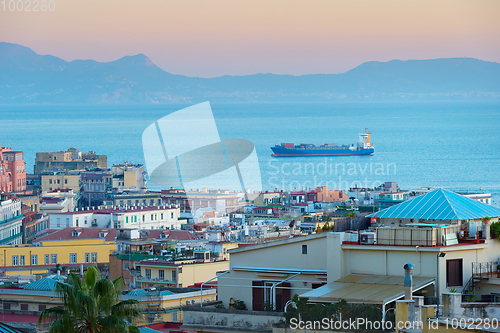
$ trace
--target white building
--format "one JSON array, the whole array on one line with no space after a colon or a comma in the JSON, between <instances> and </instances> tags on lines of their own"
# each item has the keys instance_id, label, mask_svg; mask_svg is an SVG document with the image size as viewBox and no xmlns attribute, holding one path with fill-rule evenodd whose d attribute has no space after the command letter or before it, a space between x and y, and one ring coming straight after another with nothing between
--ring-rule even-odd
<instances>
[{"instance_id":1,"label":"white building","mask_svg":"<svg viewBox=\"0 0 500 333\"><path fill-rule=\"evenodd\" d=\"M72 212L74 209L74 199L76 195L71 189L58 189L47 192L44 192L40 201L40 209L42 214L59 213Z\"/></svg>"},{"instance_id":2,"label":"white building","mask_svg":"<svg viewBox=\"0 0 500 333\"><path fill-rule=\"evenodd\" d=\"M132 229L181 229L181 225L187 222L179 219L179 208L171 208L167 206L154 206L150 207L138 206L137 207L121 208L113 208L97 210L77 211L73 212L49 214L49 229L60 229L68 227L90 227L109 228Z\"/></svg>"},{"instance_id":3,"label":"white building","mask_svg":"<svg viewBox=\"0 0 500 333\"><path fill-rule=\"evenodd\" d=\"M0 194L0 245L22 244L22 221L24 217L21 213L21 200L15 196L11 195Z\"/></svg>"}]
</instances>

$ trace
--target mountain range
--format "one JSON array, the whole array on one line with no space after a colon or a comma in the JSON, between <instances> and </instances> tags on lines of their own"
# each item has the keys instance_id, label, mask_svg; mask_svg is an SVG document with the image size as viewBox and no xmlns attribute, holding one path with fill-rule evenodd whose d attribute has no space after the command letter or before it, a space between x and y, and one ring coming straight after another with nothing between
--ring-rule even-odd
<instances>
[{"instance_id":1,"label":"mountain range","mask_svg":"<svg viewBox=\"0 0 500 333\"><path fill-rule=\"evenodd\" d=\"M75 104L176 103L194 103L203 101L224 102L294 102L408 100L500 100L500 64L471 58L452 58L380 62L374 61L364 63L344 73L338 74L315 74L295 76L291 75L260 74L240 76L224 76L213 78L202 78L171 74L158 67L145 55L126 56L112 62L99 62L91 60L75 60L69 62L51 55L39 55L30 48L15 44L0 42L0 104L64 103Z\"/></svg>"}]
</instances>

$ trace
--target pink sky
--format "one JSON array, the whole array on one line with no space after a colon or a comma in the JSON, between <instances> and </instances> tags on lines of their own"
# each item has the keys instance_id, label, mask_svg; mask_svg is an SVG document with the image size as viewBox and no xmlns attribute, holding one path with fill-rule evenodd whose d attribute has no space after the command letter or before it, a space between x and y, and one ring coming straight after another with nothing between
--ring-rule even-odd
<instances>
[{"instance_id":1,"label":"pink sky","mask_svg":"<svg viewBox=\"0 0 500 333\"><path fill-rule=\"evenodd\" d=\"M500 63L500 0L421 0L417 1L395 0L251 0L52 0L55 4L55 12L12 12L0 6L0 40L27 46L41 54L51 54L67 60L84 59L108 61L139 53L149 56L154 63L170 73L206 77L263 73L289 74L338 73L348 70L366 61L379 61L452 57L472 57Z\"/></svg>"}]
</instances>

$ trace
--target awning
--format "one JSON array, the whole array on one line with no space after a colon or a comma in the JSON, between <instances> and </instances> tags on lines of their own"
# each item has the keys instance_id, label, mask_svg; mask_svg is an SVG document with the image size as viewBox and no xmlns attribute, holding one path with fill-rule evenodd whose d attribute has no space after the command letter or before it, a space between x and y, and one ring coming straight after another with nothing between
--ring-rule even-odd
<instances>
[{"instance_id":1,"label":"awning","mask_svg":"<svg viewBox=\"0 0 500 333\"><path fill-rule=\"evenodd\" d=\"M343 300L350 303L384 304L402 297L404 297L404 276L359 275L353 274L345 277L303 294L299 297L307 297L312 302L336 302ZM435 278L431 277L413 276L413 290L414 292L424 288L434 283Z\"/></svg>"}]
</instances>

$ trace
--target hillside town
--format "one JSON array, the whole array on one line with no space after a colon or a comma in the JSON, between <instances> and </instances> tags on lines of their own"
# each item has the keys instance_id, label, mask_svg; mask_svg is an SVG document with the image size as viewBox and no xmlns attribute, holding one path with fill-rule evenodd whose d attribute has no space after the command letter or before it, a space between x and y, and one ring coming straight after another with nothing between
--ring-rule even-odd
<instances>
[{"instance_id":1,"label":"hillside town","mask_svg":"<svg viewBox=\"0 0 500 333\"><path fill-rule=\"evenodd\" d=\"M95 268L103 279L124 279L120 300L137 300L144 320L135 322L141 333L162 332L251 332L286 333L283 323L297 317L304 321L318 304L346 304L357 310L364 306L373 310L373 318L392 324L385 329L406 332L428 332L430 321L444 332L450 322L471 319L491 322L490 328L478 327L479 331L497 331L500 313L500 208L492 206L492 194L483 192L453 192L445 189L425 187L402 190L395 181L388 180L375 188L334 189L323 186L310 189L235 192L222 189L148 189L147 170L143 164L129 163L108 165L108 157L92 151L85 153L73 148L55 152L37 152L34 166L26 166L23 151L0 146L0 300L1 322L22 332L47 332L49 325L38 320L45 309L64 306L55 289L59 282L66 283L70 273L83 277L89 269ZM418 323L411 327L397 327L400 322Z\"/></svg>"}]
</instances>

